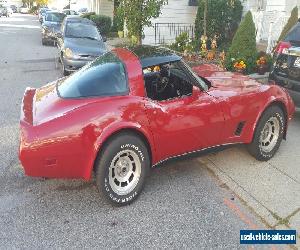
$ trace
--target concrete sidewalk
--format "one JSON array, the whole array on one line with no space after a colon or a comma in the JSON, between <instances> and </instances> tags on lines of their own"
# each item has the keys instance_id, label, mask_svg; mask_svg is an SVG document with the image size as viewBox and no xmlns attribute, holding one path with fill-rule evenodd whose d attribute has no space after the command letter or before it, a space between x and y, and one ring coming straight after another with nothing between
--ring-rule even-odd
<instances>
[{"instance_id":1,"label":"concrete sidewalk","mask_svg":"<svg viewBox=\"0 0 300 250\"><path fill-rule=\"evenodd\" d=\"M300 112L297 112L293 121L290 126L287 141L283 141L279 150L275 157L268 162L259 162L249 155L245 147L234 147L214 154L210 154L204 157L198 158L198 161L205 165L226 185L250 207L263 221L267 225L271 228L282 229L296 229L299 237L300 230L300 129ZM297 245L299 247L300 236Z\"/></svg>"}]
</instances>

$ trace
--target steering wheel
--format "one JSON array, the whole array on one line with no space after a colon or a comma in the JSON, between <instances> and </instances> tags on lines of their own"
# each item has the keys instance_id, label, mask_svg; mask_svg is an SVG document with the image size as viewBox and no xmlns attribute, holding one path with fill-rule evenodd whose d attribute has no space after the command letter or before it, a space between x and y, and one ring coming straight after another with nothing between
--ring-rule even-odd
<instances>
[{"instance_id":1,"label":"steering wheel","mask_svg":"<svg viewBox=\"0 0 300 250\"><path fill-rule=\"evenodd\" d=\"M157 93L163 93L167 87L169 83L169 78L164 76L165 77L160 76L156 85L156 89Z\"/></svg>"}]
</instances>

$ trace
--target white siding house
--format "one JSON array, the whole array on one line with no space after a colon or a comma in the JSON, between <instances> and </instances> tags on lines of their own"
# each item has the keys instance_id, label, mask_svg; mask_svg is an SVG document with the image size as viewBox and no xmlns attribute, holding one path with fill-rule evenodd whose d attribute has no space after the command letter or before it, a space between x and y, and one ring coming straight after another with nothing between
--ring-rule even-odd
<instances>
[{"instance_id":1,"label":"white siding house","mask_svg":"<svg viewBox=\"0 0 300 250\"><path fill-rule=\"evenodd\" d=\"M109 16L112 18L113 18L114 12L114 1L112 0L88 0L88 6L89 10L97 13L98 14Z\"/></svg>"},{"instance_id":2,"label":"white siding house","mask_svg":"<svg viewBox=\"0 0 300 250\"><path fill-rule=\"evenodd\" d=\"M190 26L194 26L197 10L197 6L189 6L189 0L169 0L167 5L163 6L160 17L152 20L153 27L145 27L144 32L145 38L144 36L143 42L144 44L167 43L173 42L180 29L185 29L189 32L192 33ZM155 37L155 26L156 28L156 40Z\"/></svg>"},{"instance_id":3,"label":"white siding house","mask_svg":"<svg viewBox=\"0 0 300 250\"><path fill-rule=\"evenodd\" d=\"M267 42L268 44L267 52L270 52L277 41L281 32L289 17L292 9L296 6L300 7L300 0L243 0L244 9L244 13L249 10L252 12L257 32L257 36L256 38L257 42Z\"/></svg>"}]
</instances>

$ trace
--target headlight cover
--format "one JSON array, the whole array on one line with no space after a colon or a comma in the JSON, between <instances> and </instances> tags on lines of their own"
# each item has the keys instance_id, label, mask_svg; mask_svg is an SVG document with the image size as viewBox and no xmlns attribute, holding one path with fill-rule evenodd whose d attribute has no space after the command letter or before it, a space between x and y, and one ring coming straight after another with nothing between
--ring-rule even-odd
<instances>
[{"instance_id":1,"label":"headlight cover","mask_svg":"<svg viewBox=\"0 0 300 250\"><path fill-rule=\"evenodd\" d=\"M68 58L73 59L77 59L80 57L74 53L70 48L66 48L65 51L65 56Z\"/></svg>"}]
</instances>

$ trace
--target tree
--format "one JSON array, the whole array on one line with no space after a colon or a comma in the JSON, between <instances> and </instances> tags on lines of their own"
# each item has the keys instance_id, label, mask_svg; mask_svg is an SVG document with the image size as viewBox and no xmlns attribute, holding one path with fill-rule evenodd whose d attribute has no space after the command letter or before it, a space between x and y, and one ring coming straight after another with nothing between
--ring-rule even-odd
<instances>
[{"instance_id":1,"label":"tree","mask_svg":"<svg viewBox=\"0 0 300 250\"><path fill-rule=\"evenodd\" d=\"M285 38L285 37L291 29L298 21L298 8L296 7L294 7L289 18L280 35L278 41L280 41Z\"/></svg>"},{"instance_id":2,"label":"tree","mask_svg":"<svg viewBox=\"0 0 300 250\"><path fill-rule=\"evenodd\" d=\"M126 24L130 35L135 36L139 45L142 42L143 30L145 26L151 26L151 18L156 18L160 15L162 6L167 3L167 0L120 0L120 4L117 10L119 16L126 20Z\"/></svg>"},{"instance_id":3,"label":"tree","mask_svg":"<svg viewBox=\"0 0 300 250\"><path fill-rule=\"evenodd\" d=\"M248 11L241 23L233 39L232 44L230 47L226 57L226 68L232 71L233 67L233 60L244 60L247 66L246 71L251 72L255 66L257 56L256 41L256 33L255 26L252 15L250 11Z\"/></svg>"},{"instance_id":4,"label":"tree","mask_svg":"<svg viewBox=\"0 0 300 250\"><path fill-rule=\"evenodd\" d=\"M201 36L206 32L207 37L211 39L216 35L218 38L218 42L219 46L224 47L230 43L237 28L241 19L242 13L243 8L240 0L199 0L199 4L195 24L195 30L196 38L199 42Z\"/></svg>"},{"instance_id":5,"label":"tree","mask_svg":"<svg viewBox=\"0 0 300 250\"><path fill-rule=\"evenodd\" d=\"M24 6L28 6L26 7L31 8L32 7L34 2L36 1L32 0L22 0L23 7Z\"/></svg>"}]
</instances>

